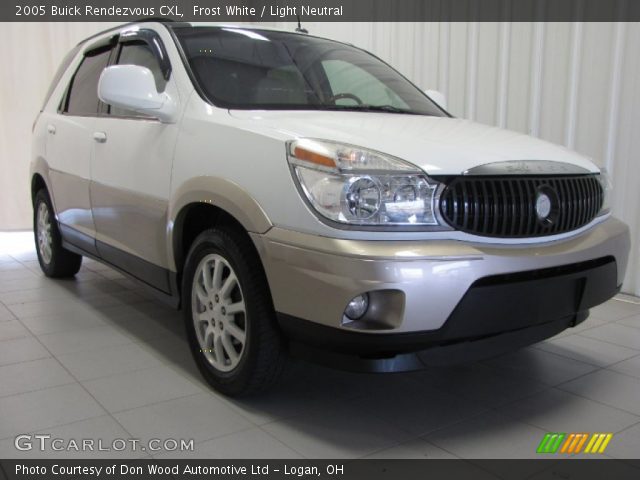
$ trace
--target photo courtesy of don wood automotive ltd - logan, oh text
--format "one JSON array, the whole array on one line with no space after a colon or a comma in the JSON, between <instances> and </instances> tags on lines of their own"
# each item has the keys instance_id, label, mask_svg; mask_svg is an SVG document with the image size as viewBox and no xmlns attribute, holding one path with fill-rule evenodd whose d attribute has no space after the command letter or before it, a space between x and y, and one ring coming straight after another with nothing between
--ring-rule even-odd
<instances>
[{"instance_id":1,"label":"photo courtesy of don wood automotive ltd - logan, oh text","mask_svg":"<svg viewBox=\"0 0 640 480\"><path fill-rule=\"evenodd\" d=\"M0 476L0 480L250 479L401 480L640 479L640 134L640 0L14 0L0 4Z\"/></svg>"}]
</instances>

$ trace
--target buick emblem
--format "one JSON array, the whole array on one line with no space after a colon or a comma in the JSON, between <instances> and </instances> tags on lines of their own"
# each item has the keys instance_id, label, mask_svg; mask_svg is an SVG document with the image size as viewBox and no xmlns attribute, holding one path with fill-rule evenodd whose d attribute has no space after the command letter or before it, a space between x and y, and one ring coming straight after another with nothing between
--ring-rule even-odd
<instances>
[{"instance_id":1,"label":"buick emblem","mask_svg":"<svg viewBox=\"0 0 640 480\"><path fill-rule=\"evenodd\" d=\"M536 203L535 207L537 216L541 220L546 220L549 216L551 212L552 208L552 204L551 199L547 194L543 192L539 192L536 199Z\"/></svg>"}]
</instances>

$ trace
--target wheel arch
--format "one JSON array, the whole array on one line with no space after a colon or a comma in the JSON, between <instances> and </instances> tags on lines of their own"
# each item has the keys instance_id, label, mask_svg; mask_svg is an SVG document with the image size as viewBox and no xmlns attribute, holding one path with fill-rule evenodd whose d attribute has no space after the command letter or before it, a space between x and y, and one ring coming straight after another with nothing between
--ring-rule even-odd
<instances>
[{"instance_id":1,"label":"wheel arch","mask_svg":"<svg viewBox=\"0 0 640 480\"><path fill-rule=\"evenodd\" d=\"M169 251L171 256L169 262L180 276L189 248L194 239L204 230L219 225L232 225L240 228L246 233L266 233L272 226L267 215L258 203L250 194L237 184L228 180L217 177L208 177L204 176L194 178L184 183L176 192L173 199L170 203L168 215L168 243L171 247Z\"/></svg>"},{"instance_id":2,"label":"wheel arch","mask_svg":"<svg viewBox=\"0 0 640 480\"><path fill-rule=\"evenodd\" d=\"M30 170L30 179L31 195L32 201L39 189L44 188L49 189L49 168L48 164L44 158L38 155L32 162Z\"/></svg>"},{"instance_id":3,"label":"wheel arch","mask_svg":"<svg viewBox=\"0 0 640 480\"><path fill-rule=\"evenodd\" d=\"M41 174L37 173L32 174L31 187L31 198L33 203L36 195L39 190L44 189L48 191L48 188L44 179Z\"/></svg>"},{"instance_id":4,"label":"wheel arch","mask_svg":"<svg viewBox=\"0 0 640 480\"><path fill-rule=\"evenodd\" d=\"M49 165L43 157L38 157L33 160L30 171L30 189L32 204L38 191L43 188L46 190L54 210L55 215L57 210L56 211L54 196L51 187L49 172Z\"/></svg>"}]
</instances>

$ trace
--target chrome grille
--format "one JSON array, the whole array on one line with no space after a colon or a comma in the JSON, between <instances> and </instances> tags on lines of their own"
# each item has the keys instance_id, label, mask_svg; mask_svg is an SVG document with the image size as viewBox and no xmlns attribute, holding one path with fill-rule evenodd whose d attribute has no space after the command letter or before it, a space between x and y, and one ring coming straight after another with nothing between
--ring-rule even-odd
<instances>
[{"instance_id":1,"label":"chrome grille","mask_svg":"<svg viewBox=\"0 0 640 480\"><path fill-rule=\"evenodd\" d=\"M604 192L597 175L551 176L495 176L494 177L468 176L454 177L448 180L440 198L440 207L441 213L446 222L455 229L476 235L509 238L535 237L559 234L577 229L591 222L603 206ZM549 214L545 216L538 215L547 211L548 206Z\"/></svg>"}]
</instances>

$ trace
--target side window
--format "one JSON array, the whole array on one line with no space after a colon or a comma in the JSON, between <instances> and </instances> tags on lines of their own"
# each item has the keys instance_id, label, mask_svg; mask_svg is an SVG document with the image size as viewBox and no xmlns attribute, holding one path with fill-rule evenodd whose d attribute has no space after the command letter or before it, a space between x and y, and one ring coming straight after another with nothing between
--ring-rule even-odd
<instances>
[{"instance_id":1,"label":"side window","mask_svg":"<svg viewBox=\"0 0 640 480\"><path fill-rule=\"evenodd\" d=\"M97 88L99 77L103 70L107 66L109 58L111 52L111 48L86 53L81 63L71 81L68 89L65 104L62 111L71 115L97 115L99 101L97 93Z\"/></svg>"},{"instance_id":2,"label":"side window","mask_svg":"<svg viewBox=\"0 0 640 480\"><path fill-rule=\"evenodd\" d=\"M160 92L164 91L167 83L164 77L157 59L153 52L145 42L134 42L132 43L126 43L122 45L117 63L119 65L136 65L148 68L152 73L154 77L157 91ZM116 116L132 116L143 117L144 115L124 109L109 106L109 114Z\"/></svg>"}]
</instances>

